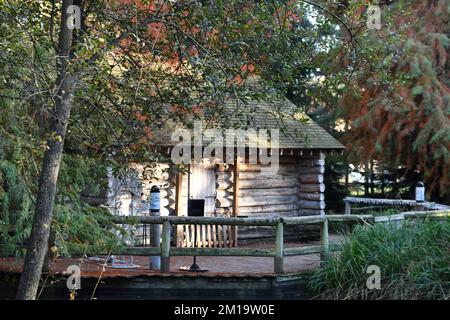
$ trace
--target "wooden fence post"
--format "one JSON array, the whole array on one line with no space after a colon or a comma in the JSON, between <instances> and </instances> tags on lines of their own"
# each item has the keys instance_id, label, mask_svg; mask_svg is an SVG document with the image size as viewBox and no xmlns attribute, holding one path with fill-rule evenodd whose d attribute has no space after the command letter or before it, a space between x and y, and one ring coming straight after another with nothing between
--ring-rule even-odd
<instances>
[{"instance_id":1,"label":"wooden fence post","mask_svg":"<svg viewBox=\"0 0 450 320\"><path fill-rule=\"evenodd\" d=\"M275 250L274 265L274 269L275 273L282 273L284 272L283 263L283 244L284 240L283 237L283 232L284 226L283 221L281 221L277 223L276 228L276 245Z\"/></svg>"},{"instance_id":2,"label":"wooden fence post","mask_svg":"<svg viewBox=\"0 0 450 320\"><path fill-rule=\"evenodd\" d=\"M322 264L324 260L328 257L329 251L329 240L328 223L328 219L326 219L322 222L321 229L321 247L322 249L320 257L321 263Z\"/></svg>"},{"instance_id":3,"label":"wooden fence post","mask_svg":"<svg viewBox=\"0 0 450 320\"><path fill-rule=\"evenodd\" d=\"M351 205L349 201L347 200L345 200L345 214L350 215L351 213Z\"/></svg>"},{"instance_id":4,"label":"wooden fence post","mask_svg":"<svg viewBox=\"0 0 450 320\"><path fill-rule=\"evenodd\" d=\"M182 188L183 176L180 172L176 176L175 197L175 215L177 216L181 216L182 200ZM184 239L183 235L184 229L184 225L177 225L175 228L176 233L175 236L175 240L176 246L182 247Z\"/></svg>"},{"instance_id":5,"label":"wooden fence post","mask_svg":"<svg viewBox=\"0 0 450 320\"><path fill-rule=\"evenodd\" d=\"M171 227L171 223L168 221L164 221L163 224L163 234L161 248L161 267L160 271L163 272L169 272L170 268L170 249Z\"/></svg>"},{"instance_id":6,"label":"wooden fence post","mask_svg":"<svg viewBox=\"0 0 450 320\"><path fill-rule=\"evenodd\" d=\"M233 204L232 202L233 208L233 216L236 217L239 215L239 168L240 162L241 160L239 156L237 155L234 160L233 175ZM230 226L231 230L232 230L233 240L233 244L236 248L238 245L238 227L236 226ZM230 242L230 246L231 248L231 244Z\"/></svg>"}]
</instances>

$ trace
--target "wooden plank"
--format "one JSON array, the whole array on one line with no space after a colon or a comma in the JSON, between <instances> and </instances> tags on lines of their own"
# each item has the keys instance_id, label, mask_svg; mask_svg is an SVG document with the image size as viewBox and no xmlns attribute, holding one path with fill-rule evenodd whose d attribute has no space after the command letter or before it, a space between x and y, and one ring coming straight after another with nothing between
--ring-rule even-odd
<instances>
[{"instance_id":1,"label":"wooden plank","mask_svg":"<svg viewBox=\"0 0 450 320\"><path fill-rule=\"evenodd\" d=\"M259 173L261 172L261 168L270 168L270 166L266 165L256 164L240 163L239 167L239 171L241 172L250 173L250 172ZM278 173L294 173L298 172L298 165L296 164L292 164L288 163L286 164L280 164L279 168Z\"/></svg>"},{"instance_id":2,"label":"wooden plank","mask_svg":"<svg viewBox=\"0 0 450 320\"><path fill-rule=\"evenodd\" d=\"M175 192L175 215L177 216L181 216L182 214L181 210L182 206L182 186L183 176L181 173L177 173L176 177ZM176 226L176 234L175 234L177 246L182 246L182 244L184 240L184 227L182 226Z\"/></svg>"},{"instance_id":3,"label":"wooden plank","mask_svg":"<svg viewBox=\"0 0 450 320\"><path fill-rule=\"evenodd\" d=\"M350 202L346 200L345 203L345 213L346 215L350 215L351 213L351 206Z\"/></svg>"},{"instance_id":4,"label":"wooden plank","mask_svg":"<svg viewBox=\"0 0 450 320\"><path fill-rule=\"evenodd\" d=\"M197 238L197 242L196 247L202 247L202 242L203 242L201 229L201 225L196 225L195 228L196 226Z\"/></svg>"},{"instance_id":5,"label":"wooden plank","mask_svg":"<svg viewBox=\"0 0 450 320\"><path fill-rule=\"evenodd\" d=\"M171 225L169 221L165 221L163 224L163 231L161 249L161 272L169 272L170 268L170 251L171 229Z\"/></svg>"},{"instance_id":6,"label":"wooden plank","mask_svg":"<svg viewBox=\"0 0 450 320\"><path fill-rule=\"evenodd\" d=\"M277 176L269 178L267 175L267 179L255 180L244 180L240 181L240 189L259 189L270 188L291 187L296 187L298 184L298 180L296 176L290 177L285 177Z\"/></svg>"},{"instance_id":7,"label":"wooden plank","mask_svg":"<svg viewBox=\"0 0 450 320\"><path fill-rule=\"evenodd\" d=\"M194 244L192 240L194 235L192 227L193 226L189 224L189 225L184 226L186 227L186 239L187 243L186 247L191 248L195 247L194 246Z\"/></svg>"},{"instance_id":8,"label":"wooden plank","mask_svg":"<svg viewBox=\"0 0 450 320\"><path fill-rule=\"evenodd\" d=\"M242 197L241 200L241 207L257 206L264 205L278 205L285 204L296 203L298 198L296 195L283 195L281 196L264 196L246 197Z\"/></svg>"},{"instance_id":9,"label":"wooden plank","mask_svg":"<svg viewBox=\"0 0 450 320\"><path fill-rule=\"evenodd\" d=\"M320 240L322 248L321 257L321 262L328 258L329 244L329 236L328 225L328 221L326 218L322 223L321 227Z\"/></svg>"},{"instance_id":10,"label":"wooden plank","mask_svg":"<svg viewBox=\"0 0 450 320\"><path fill-rule=\"evenodd\" d=\"M223 241L223 247L228 247L227 230L228 226L222 225L222 229Z\"/></svg>"},{"instance_id":11,"label":"wooden plank","mask_svg":"<svg viewBox=\"0 0 450 320\"><path fill-rule=\"evenodd\" d=\"M289 195L297 195L298 191L297 187L281 188L276 188L254 189L249 189L239 190L239 197L244 197L265 196ZM227 190L218 190L217 193L217 198L228 198L232 197L234 193Z\"/></svg>"},{"instance_id":12,"label":"wooden plank","mask_svg":"<svg viewBox=\"0 0 450 320\"><path fill-rule=\"evenodd\" d=\"M404 220L404 216L401 212L400 214L396 214L387 216L375 216L374 218L374 222L376 223L381 222L396 221L400 220Z\"/></svg>"},{"instance_id":13,"label":"wooden plank","mask_svg":"<svg viewBox=\"0 0 450 320\"><path fill-rule=\"evenodd\" d=\"M269 257L274 257L276 252L272 249L252 248L185 248L187 247L177 248L170 248L170 256L191 256L195 255L200 256L246 256ZM154 255L161 255L161 247L127 247L125 248L118 249L111 254L124 255L147 256ZM108 252L98 252L102 255L108 255ZM81 255L84 252L80 252Z\"/></svg>"},{"instance_id":14,"label":"wooden plank","mask_svg":"<svg viewBox=\"0 0 450 320\"><path fill-rule=\"evenodd\" d=\"M218 247L223 247L223 240L222 227L221 225L217 225L217 229L218 241Z\"/></svg>"},{"instance_id":15,"label":"wooden plank","mask_svg":"<svg viewBox=\"0 0 450 320\"><path fill-rule=\"evenodd\" d=\"M118 224L129 224L133 225L138 223L143 224L161 224L165 221L169 221L170 223L175 225L186 224L208 224L231 225L261 226L275 226L280 220L280 218L262 218L218 217L186 217L164 216L159 217L143 216L113 216L110 220Z\"/></svg>"},{"instance_id":16,"label":"wooden plank","mask_svg":"<svg viewBox=\"0 0 450 320\"><path fill-rule=\"evenodd\" d=\"M202 242L202 247L205 248L207 247L207 243L206 228L207 225L200 225L202 237L201 236Z\"/></svg>"},{"instance_id":17,"label":"wooden plank","mask_svg":"<svg viewBox=\"0 0 450 320\"><path fill-rule=\"evenodd\" d=\"M307 216L303 217L296 217L284 218L283 220L286 225L310 224L314 224L322 222L328 218L325 216Z\"/></svg>"},{"instance_id":18,"label":"wooden plank","mask_svg":"<svg viewBox=\"0 0 450 320\"><path fill-rule=\"evenodd\" d=\"M211 237L212 225L207 225L207 231L206 229L207 235L207 243L209 248L213 247L212 246L212 239Z\"/></svg>"},{"instance_id":19,"label":"wooden plank","mask_svg":"<svg viewBox=\"0 0 450 320\"><path fill-rule=\"evenodd\" d=\"M234 247L238 247L238 227L236 226L231 226L233 234L233 245Z\"/></svg>"},{"instance_id":20,"label":"wooden plank","mask_svg":"<svg viewBox=\"0 0 450 320\"><path fill-rule=\"evenodd\" d=\"M239 193L240 197L263 196L286 195L297 195L298 193L298 188L296 187L280 187L278 188L256 189L250 189L240 190Z\"/></svg>"},{"instance_id":21,"label":"wooden plank","mask_svg":"<svg viewBox=\"0 0 450 320\"><path fill-rule=\"evenodd\" d=\"M325 210L315 209L311 209L299 208L298 211L298 215L301 216L322 215L325 215Z\"/></svg>"},{"instance_id":22,"label":"wooden plank","mask_svg":"<svg viewBox=\"0 0 450 320\"><path fill-rule=\"evenodd\" d=\"M191 238L190 225L183 225L185 233L185 247L190 247L191 245Z\"/></svg>"},{"instance_id":23,"label":"wooden plank","mask_svg":"<svg viewBox=\"0 0 450 320\"><path fill-rule=\"evenodd\" d=\"M212 225L212 231L213 243L214 247L218 247L217 234L217 225Z\"/></svg>"},{"instance_id":24,"label":"wooden plank","mask_svg":"<svg viewBox=\"0 0 450 320\"><path fill-rule=\"evenodd\" d=\"M234 247L234 244L233 237L234 239L233 234L234 236L233 231L233 227L235 226L227 226L228 235L229 247Z\"/></svg>"},{"instance_id":25,"label":"wooden plank","mask_svg":"<svg viewBox=\"0 0 450 320\"><path fill-rule=\"evenodd\" d=\"M449 218L450 216L450 210L438 210L436 211L422 211L404 212L403 214L406 219L413 218Z\"/></svg>"},{"instance_id":26,"label":"wooden plank","mask_svg":"<svg viewBox=\"0 0 450 320\"><path fill-rule=\"evenodd\" d=\"M195 237L196 225L190 225L190 237L191 235L190 244L191 244L190 247L196 247Z\"/></svg>"},{"instance_id":27,"label":"wooden plank","mask_svg":"<svg viewBox=\"0 0 450 320\"><path fill-rule=\"evenodd\" d=\"M269 178L270 179L280 179L284 177L295 177L297 176L297 172L277 172L276 174L266 175L256 172L240 172L238 176L240 180L265 180Z\"/></svg>"},{"instance_id":28,"label":"wooden plank","mask_svg":"<svg viewBox=\"0 0 450 320\"><path fill-rule=\"evenodd\" d=\"M300 172L299 176L299 180L301 184L321 184L324 182L324 178L322 174L303 174Z\"/></svg>"},{"instance_id":29,"label":"wooden plank","mask_svg":"<svg viewBox=\"0 0 450 320\"><path fill-rule=\"evenodd\" d=\"M241 207L240 210L241 215L248 215L258 213L270 213L275 214L279 212L283 212L297 210L297 203L290 203L292 204L271 205L266 205L247 207Z\"/></svg>"},{"instance_id":30,"label":"wooden plank","mask_svg":"<svg viewBox=\"0 0 450 320\"><path fill-rule=\"evenodd\" d=\"M362 221L367 221L371 222L374 221L374 216L372 215L344 215L340 214L342 215L325 215L328 221L338 222L355 221L355 222Z\"/></svg>"},{"instance_id":31,"label":"wooden plank","mask_svg":"<svg viewBox=\"0 0 450 320\"><path fill-rule=\"evenodd\" d=\"M325 167L323 166L318 166L314 167L301 167L297 168L299 174L324 174L325 172Z\"/></svg>"},{"instance_id":32,"label":"wooden plank","mask_svg":"<svg viewBox=\"0 0 450 320\"><path fill-rule=\"evenodd\" d=\"M325 195L322 193L307 193L299 192L298 194L298 198L302 200L309 200L320 201L324 201L325 199Z\"/></svg>"},{"instance_id":33,"label":"wooden plank","mask_svg":"<svg viewBox=\"0 0 450 320\"><path fill-rule=\"evenodd\" d=\"M240 184L239 175L239 170L240 160L241 160L239 156L236 156L234 160L233 177L234 196L233 197L233 215L235 216L239 215L239 182Z\"/></svg>"},{"instance_id":34,"label":"wooden plank","mask_svg":"<svg viewBox=\"0 0 450 320\"><path fill-rule=\"evenodd\" d=\"M359 204L380 205L394 205L392 206L399 205L412 206L416 205L416 201L414 200L391 199L386 199L368 198L347 197L343 200L350 203Z\"/></svg>"},{"instance_id":35,"label":"wooden plank","mask_svg":"<svg viewBox=\"0 0 450 320\"><path fill-rule=\"evenodd\" d=\"M295 217L299 216L299 212L295 208L295 210L271 212L249 212L245 215L253 218L269 218L288 217Z\"/></svg>"},{"instance_id":36,"label":"wooden plank","mask_svg":"<svg viewBox=\"0 0 450 320\"><path fill-rule=\"evenodd\" d=\"M323 248L320 244L315 246L299 247L289 248L285 248L283 252L284 256L294 256L312 254L317 253L321 253L323 252ZM328 252L340 251L341 245L337 244L330 244L328 250Z\"/></svg>"},{"instance_id":37,"label":"wooden plank","mask_svg":"<svg viewBox=\"0 0 450 320\"><path fill-rule=\"evenodd\" d=\"M284 227L283 222L279 222L276 227L276 239L275 250L274 265L274 269L275 273L282 273L284 272L283 251L283 246L284 242L283 235L283 231Z\"/></svg>"},{"instance_id":38,"label":"wooden plank","mask_svg":"<svg viewBox=\"0 0 450 320\"><path fill-rule=\"evenodd\" d=\"M224 256L245 256L268 257L274 257L275 253L273 249L249 248L171 248L170 252L171 256Z\"/></svg>"},{"instance_id":39,"label":"wooden plank","mask_svg":"<svg viewBox=\"0 0 450 320\"><path fill-rule=\"evenodd\" d=\"M303 200L299 200L298 203L298 208L301 209L313 209L324 210L325 208L325 202L323 201L315 201Z\"/></svg>"},{"instance_id":40,"label":"wooden plank","mask_svg":"<svg viewBox=\"0 0 450 320\"><path fill-rule=\"evenodd\" d=\"M199 225L194 225L194 238L195 244L194 242L194 247L201 247L200 245L201 235L199 231Z\"/></svg>"},{"instance_id":41,"label":"wooden plank","mask_svg":"<svg viewBox=\"0 0 450 320\"><path fill-rule=\"evenodd\" d=\"M319 184L300 184L298 187L299 192L309 193L324 192L325 190L325 184L321 183Z\"/></svg>"},{"instance_id":42,"label":"wooden plank","mask_svg":"<svg viewBox=\"0 0 450 320\"><path fill-rule=\"evenodd\" d=\"M243 197L240 198L240 209L244 207L248 207L266 205L274 205L283 204L296 203L298 198L296 195L290 195L284 196L265 196ZM225 199L217 199L216 202L222 207L226 207L232 204L231 200Z\"/></svg>"}]
</instances>

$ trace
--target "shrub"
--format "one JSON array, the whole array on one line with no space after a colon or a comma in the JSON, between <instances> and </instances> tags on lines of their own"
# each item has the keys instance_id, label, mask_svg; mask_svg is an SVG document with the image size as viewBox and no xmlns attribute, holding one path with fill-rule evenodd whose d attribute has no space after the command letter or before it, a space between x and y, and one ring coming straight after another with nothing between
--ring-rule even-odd
<instances>
[{"instance_id":1,"label":"shrub","mask_svg":"<svg viewBox=\"0 0 450 320\"><path fill-rule=\"evenodd\" d=\"M357 226L344 242L340 253L329 257L321 268L317 269L312 276L310 286L316 298L329 299L450 299L450 221L415 221L411 220L406 222L399 228L390 223L367 226ZM367 289L366 282L370 274L366 272L369 265L376 265L380 267L381 273L381 289Z\"/></svg>"}]
</instances>

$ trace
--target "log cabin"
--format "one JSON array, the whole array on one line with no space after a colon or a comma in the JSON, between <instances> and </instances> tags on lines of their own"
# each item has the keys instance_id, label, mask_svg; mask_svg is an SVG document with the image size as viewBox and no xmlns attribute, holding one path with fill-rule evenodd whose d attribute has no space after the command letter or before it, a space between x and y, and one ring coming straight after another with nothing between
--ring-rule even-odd
<instances>
[{"instance_id":1,"label":"log cabin","mask_svg":"<svg viewBox=\"0 0 450 320\"><path fill-rule=\"evenodd\" d=\"M87 202L106 203L114 213L124 215L148 215L149 189L154 185L160 186L160 215L187 216L188 199L205 199L205 216L256 217L324 215L326 206L325 201L324 167L326 155L331 152L340 152L344 147L326 131L304 114L293 111L297 108L290 102L283 100L251 102L247 108L252 111L251 117L246 119L247 128L278 129L279 135L276 148L269 148L268 155L277 153L278 171L269 175L260 173L269 166L260 162L258 155L256 161L249 161L251 151L248 143L242 154L234 156L232 163L211 156L195 162L192 156L183 174L169 169L175 165L171 162L158 164L153 168L151 178L146 177L144 165L138 164L133 165L133 174L124 179L119 179L108 173L109 188L106 198L100 200L84 195ZM173 246L197 246L201 247L236 246L240 243L247 243L268 240L274 237L274 228L255 227L251 228L239 228L228 226L189 226L178 226L174 233ZM319 231L317 226L301 226L285 230L286 239L301 240L318 237ZM156 143L169 156L176 144L169 134L175 129L168 126L168 130L163 130ZM234 123L241 121L242 117L232 110L232 106L228 105L229 114L227 121ZM192 148L201 147L203 151L211 141L206 134L200 145L193 144ZM194 230L199 234L194 245L193 235ZM282 110L282 116L273 113L273 110ZM250 134L245 143L252 139ZM257 147L255 152L260 153Z\"/></svg>"}]
</instances>

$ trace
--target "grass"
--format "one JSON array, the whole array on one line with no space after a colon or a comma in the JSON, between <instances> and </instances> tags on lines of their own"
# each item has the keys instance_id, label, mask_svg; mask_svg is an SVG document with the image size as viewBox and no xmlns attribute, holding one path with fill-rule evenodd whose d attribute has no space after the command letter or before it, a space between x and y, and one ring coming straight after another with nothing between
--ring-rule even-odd
<instances>
[{"instance_id":1,"label":"grass","mask_svg":"<svg viewBox=\"0 0 450 320\"><path fill-rule=\"evenodd\" d=\"M375 216L388 216L398 214L402 211L407 211L406 209L404 210L400 210L397 208L388 208L390 209L378 210L371 210L367 212L362 213L365 214L367 214Z\"/></svg>"},{"instance_id":2,"label":"grass","mask_svg":"<svg viewBox=\"0 0 450 320\"><path fill-rule=\"evenodd\" d=\"M450 299L450 220L420 222L416 220L405 222L403 226L398 228L393 224L388 223L369 226L357 226L345 241L340 254L329 257L322 267L314 272L309 285L316 298L327 299ZM370 265L379 266L381 271L381 289L368 289L366 285L367 278L373 274L365 272Z\"/></svg>"}]
</instances>

